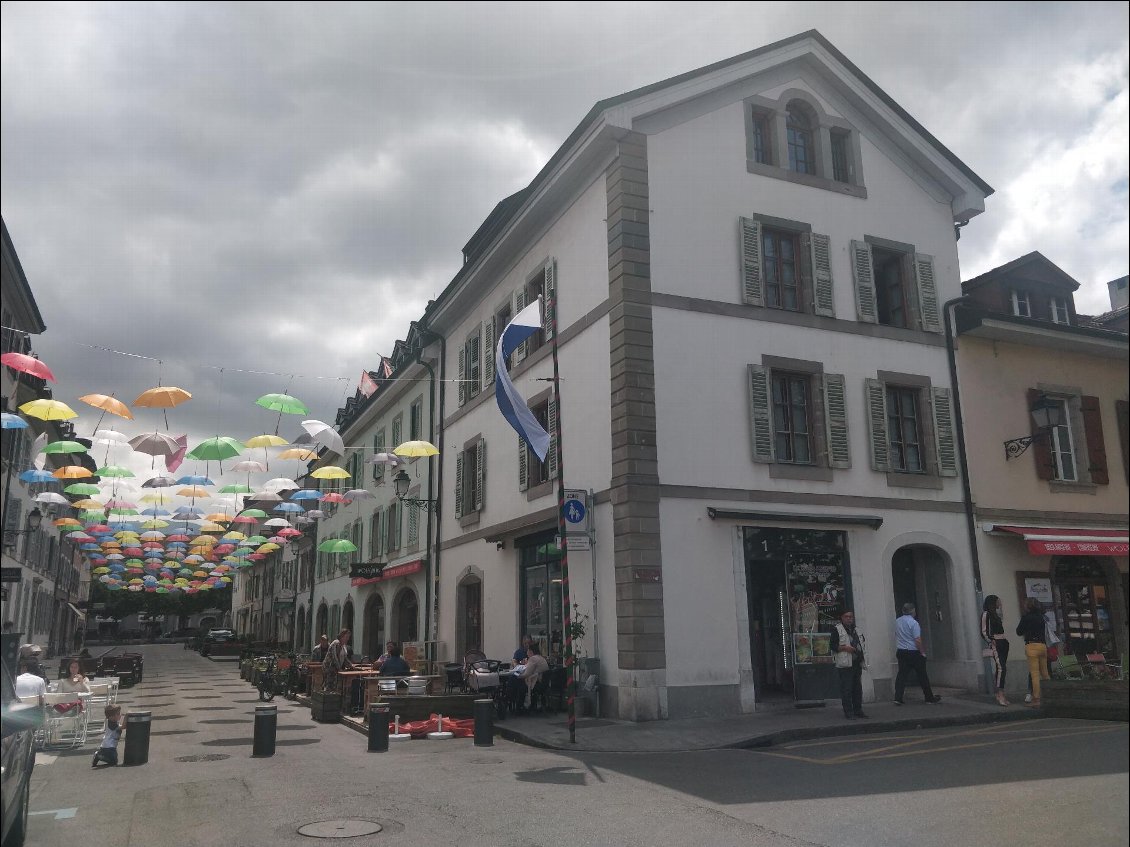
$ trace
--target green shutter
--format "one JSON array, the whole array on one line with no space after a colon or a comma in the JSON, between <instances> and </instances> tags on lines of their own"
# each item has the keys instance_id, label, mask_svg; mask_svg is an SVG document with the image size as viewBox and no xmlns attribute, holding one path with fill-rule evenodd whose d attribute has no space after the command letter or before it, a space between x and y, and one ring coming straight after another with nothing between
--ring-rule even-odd
<instances>
[{"instance_id":1,"label":"green shutter","mask_svg":"<svg viewBox=\"0 0 1130 847\"><path fill-rule=\"evenodd\" d=\"M550 481L556 481L558 476L557 404L555 399L552 395L548 401L547 419L550 442L546 459L548 466L548 477Z\"/></svg>"},{"instance_id":2,"label":"green shutter","mask_svg":"<svg viewBox=\"0 0 1130 847\"><path fill-rule=\"evenodd\" d=\"M528 448L524 440L518 435L518 462L519 490L524 491L528 490Z\"/></svg>"},{"instance_id":3,"label":"green shutter","mask_svg":"<svg viewBox=\"0 0 1130 847\"><path fill-rule=\"evenodd\" d=\"M556 313L556 260L551 258L547 262L545 266L545 282L544 286L545 296L545 303L543 311L543 325L544 337L547 342L553 339Z\"/></svg>"},{"instance_id":4,"label":"green shutter","mask_svg":"<svg viewBox=\"0 0 1130 847\"><path fill-rule=\"evenodd\" d=\"M409 547L414 547L418 545L419 541L419 509L415 508L408 508L408 518L407 541Z\"/></svg>"},{"instance_id":5,"label":"green shutter","mask_svg":"<svg viewBox=\"0 0 1130 847\"><path fill-rule=\"evenodd\" d=\"M476 446L476 471L474 483L474 510L479 512L483 508L485 493L485 439L480 439Z\"/></svg>"},{"instance_id":6,"label":"green shutter","mask_svg":"<svg viewBox=\"0 0 1130 847\"><path fill-rule=\"evenodd\" d=\"M761 255L761 223L750 218L740 217L739 222L741 277L743 302L750 305L763 306L764 302Z\"/></svg>"},{"instance_id":7,"label":"green shutter","mask_svg":"<svg viewBox=\"0 0 1130 847\"><path fill-rule=\"evenodd\" d=\"M468 395L466 380L467 360L467 355L466 343L458 349L458 369L457 373L458 387L458 404L461 406L466 403Z\"/></svg>"},{"instance_id":8,"label":"green shutter","mask_svg":"<svg viewBox=\"0 0 1130 847\"><path fill-rule=\"evenodd\" d=\"M883 382L875 379L866 379L865 384L865 398L867 406L872 469L883 472L889 471L889 446L886 425L887 416L886 405L886 388Z\"/></svg>"},{"instance_id":9,"label":"green shutter","mask_svg":"<svg viewBox=\"0 0 1130 847\"><path fill-rule=\"evenodd\" d=\"M769 403L769 371L760 365L750 364L748 368L752 456L754 462L769 463L773 462L773 439Z\"/></svg>"},{"instance_id":10,"label":"green shutter","mask_svg":"<svg viewBox=\"0 0 1130 847\"><path fill-rule=\"evenodd\" d=\"M464 457L462 451L456 456L455 477L455 497L454 501L455 509L455 517L458 519L462 517L464 513Z\"/></svg>"},{"instance_id":11,"label":"green shutter","mask_svg":"<svg viewBox=\"0 0 1130 847\"><path fill-rule=\"evenodd\" d=\"M914 254L914 265L918 294L921 329L931 332L940 333L942 329L933 258L924 254Z\"/></svg>"},{"instance_id":12,"label":"green shutter","mask_svg":"<svg viewBox=\"0 0 1130 847\"><path fill-rule=\"evenodd\" d=\"M941 476L957 476L957 463L951 391L947 388L933 388L932 392L934 424L938 471Z\"/></svg>"},{"instance_id":13,"label":"green shutter","mask_svg":"<svg viewBox=\"0 0 1130 847\"><path fill-rule=\"evenodd\" d=\"M385 452L385 429L381 428L374 437L374 453ZM377 482L383 481L386 465L383 463L374 464L373 477Z\"/></svg>"},{"instance_id":14,"label":"green shutter","mask_svg":"<svg viewBox=\"0 0 1130 847\"><path fill-rule=\"evenodd\" d=\"M482 379L482 387L485 392L492 389L495 377L495 347L497 340L496 317L492 317L483 323Z\"/></svg>"},{"instance_id":15,"label":"green shutter","mask_svg":"<svg viewBox=\"0 0 1130 847\"><path fill-rule=\"evenodd\" d=\"M855 289L857 315L860 321L878 323L878 318L872 254L870 245L865 242L852 240L851 244L852 266Z\"/></svg>"},{"instance_id":16,"label":"green shutter","mask_svg":"<svg viewBox=\"0 0 1130 847\"><path fill-rule=\"evenodd\" d=\"M823 377L824 404L827 445L828 465L833 468L851 468L850 444L846 398L845 376L838 374L826 373Z\"/></svg>"},{"instance_id":17,"label":"green shutter","mask_svg":"<svg viewBox=\"0 0 1130 847\"><path fill-rule=\"evenodd\" d=\"M483 326L480 322L475 332L468 341L468 350L466 366L467 392L469 397L477 396L481 391L482 371L482 336Z\"/></svg>"},{"instance_id":18,"label":"green shutter","mask_svg":"<svg viewBox=\"0 0 1130 847\"><path fill-rule=\"evenodd\" d=\"M815 233L805 233L801 239L807 244L812 271L812 293L814 314L830 317L835 317L833 280L831 268L830 241L829 236Z\"/></svg>"},{"instance_id":19,"label":"green shutter","mask_svg":"<svg viewBox=\"0 0 1130 847\"><path fill-rule=\"evenodd\" d=\"M395 502L390 504L389 509L389 548L390 552L399 550L400 546L400 540L401 520L402 516L399 504Z\"/></svg>"}]
</instances>

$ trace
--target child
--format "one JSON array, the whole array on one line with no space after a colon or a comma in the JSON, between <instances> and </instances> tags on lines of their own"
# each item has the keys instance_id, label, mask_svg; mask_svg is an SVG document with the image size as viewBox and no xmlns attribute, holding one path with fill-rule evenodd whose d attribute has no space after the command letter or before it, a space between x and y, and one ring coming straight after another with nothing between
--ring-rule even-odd
<instances>
[{"instance_id":1,"label":"child","mask_svg":"<svg viewBox=\"0 0 1130 847\"><path fill-rule=\"evenodd\" d=\"M103 739L100 747L95 753L92 764L92 768L96 768L100 761L115 767L118 763L117 745L124 729L121 719L122 711L119 705L106 705L104 712L107 723Z\"/></svg>"}]
</instances>

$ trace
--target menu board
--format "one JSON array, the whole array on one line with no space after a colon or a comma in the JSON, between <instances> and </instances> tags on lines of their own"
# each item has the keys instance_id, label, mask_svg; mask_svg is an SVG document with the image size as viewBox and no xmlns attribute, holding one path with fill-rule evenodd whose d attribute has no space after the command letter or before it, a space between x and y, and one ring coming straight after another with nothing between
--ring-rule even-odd
<instances>
[{"instance_id":1,"label":"menu board","mask_svg":"<svg viewBox=\"0 0 1130 847\"><path fill-rule=\"evenodd\" d=\"M794 660L797 665L818 664L832 664L834 660L831 649L831 635L826 633L793 633Z\"/></svg>"},{"instance_id":2,"label":"menu board","mask_svg":"<svg viewBox=\"0 0 1130 847\"><path fill-rule=\"evenodd\" d=\"M791 615L790 625L794 679L794 696L797 701L815 702L837 697L840 690L831 647L831 632L846 604L843 552L797 552L785 555L786 581Z\"/></svg>"}]
</instances>

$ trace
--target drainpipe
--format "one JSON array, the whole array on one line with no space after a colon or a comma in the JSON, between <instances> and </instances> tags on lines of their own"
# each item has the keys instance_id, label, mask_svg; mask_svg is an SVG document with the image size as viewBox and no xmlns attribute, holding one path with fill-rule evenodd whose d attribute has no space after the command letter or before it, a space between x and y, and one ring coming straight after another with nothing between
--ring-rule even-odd
<instances>
[{"instance_id":1,"label":"drainpipe","mask_svg":"<svg viewBox=\"0 0 1130 847\"><path fill-rule=\"evenodd\" d=\"M426 508L426 527L425 560L427 564L425 579L425 641L435 639L432 635L433 625L433 606L436 587L433 583L432 554L433 508ZM429 375L429 436L435 431L436 376L434 368L422 358L423 346L422 342L416 351L416 363L424 367ZM434 457L429 457L427 499L433 501L433 479Z\"/></svg>"},{"instance_id":2,"label":"drainpipe","mask_svg":"<svg viewBox=\"0 0 1130 847\"><path fill-rule=\"evenodd\" d=\"M425 640L437 641L438 628L441 543L440 531L441 525L441 497L438 493L443 491L443 462L445 431L443 426L446 392L446 337L426 327L422 326L421 348L417 352L417 362L428 368L433 380L433 400L429 414L431 432L436 433L439 454L438 467L434 475L435 485L433 489L433 467L429 464L428 500L434 500L434 506L428 511L428 549L432 550L432 523L434 514L435 528L434 557L428 556L429 577L428 594L430 600L426 614L425 632L431 637ZM440 344L440 359L438 385L438 433L436 428L435 377L434 371L422 359L423 346L436 342Z\"/></svg>"},{"instance_id":3,"label":"drainpipe","mask_svg":"<svg viewBox=\"0 0 1130 847\"><path fill-rule=\"evenodd\" d=\"M983 592L981 571L977 541L974 511L967 458L961 399L955 353L953 324L957 317L952 309L959 305L969 305L974 301L967 295L948 300L943 307L943 315L945 322L945 340L949 370L954 401L954 411L958 451L966 524L971 556L975 592L979 609L983 600Z\"/></svg>"}]
</instances>

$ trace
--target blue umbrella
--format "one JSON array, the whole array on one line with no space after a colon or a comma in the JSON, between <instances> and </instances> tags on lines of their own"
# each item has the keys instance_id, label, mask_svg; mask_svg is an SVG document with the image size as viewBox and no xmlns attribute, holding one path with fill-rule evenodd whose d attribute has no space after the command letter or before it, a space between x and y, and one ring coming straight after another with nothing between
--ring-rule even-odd
<instances>
[{"instance_id":1,"label":"blue umbrella","mask_svg":"<svg viewBox=\"0 0 1130 847\"><path fill-rule=\"evenodd\" d=\"M101 549L100 545L96 543L90 542L81 545L80 550L87 551L100 551Z\"/></svg>"},{"instance_id":2,"label":"blue umbrella","mask_svg":"<svg viewBox=\"0 0 1130 847\"><path fill-rule=\"evenodd\" d=\"M310 489L302 489L292 494L289 499L292 500L318 500L321 496L321 491Z\"/></svg>"},{"instance_id":3,"label":"blue umbrella","mask_svg":"<svg viewBox=\"0 0 1130 847\"><path fill-rule=\"evenodd\" d=\"M37 469L31 469L20 474L19 479L24 482L35 483L58 482L51 472Z\"/></svg>"},{"instance_id":4,"label":"blue umbrella","mask_svg":"<svg viewBox=\"0 0 1130 847\"><path fill-rule=\"evenodd\" d=\"M198 475L186 475L177 480L177 484L182 485L196 485L211 486L216 484L206 476Z\"/></svg>"},{"instance_id":5,"label":"blue umbrella","mask_svg":"<svg viewBox=\"0 0 1130 847\"><path fill-rule=\"evenodd\" d=\"M155 508L150 508L142 510L141 514L154 517L165 516L171 514L166 510Z\"/></svg>"},{"instance_id":6,"label":"blue umbrella","mask_svg":"<svg viewBox=\"0 0 1130 847\"><path fill-rule=\"evenodd\" d=\"M26 420L17 415L10 413L4 412L0 414L0 422L2 422L1 429L21 429L29 426Z\"/></svg>"},{"instance_id":7,"label":"blue umbrella","mask_svg":"<svg viewBox=\"0 0 1130 847\"><path fill-rule=\"evenodd\" d=\"M273 510L277 512L292 512L299 513L304 511L303 507L297 503L289 502L283 502L276 505Z\"/></svg>"}]
</instances>

